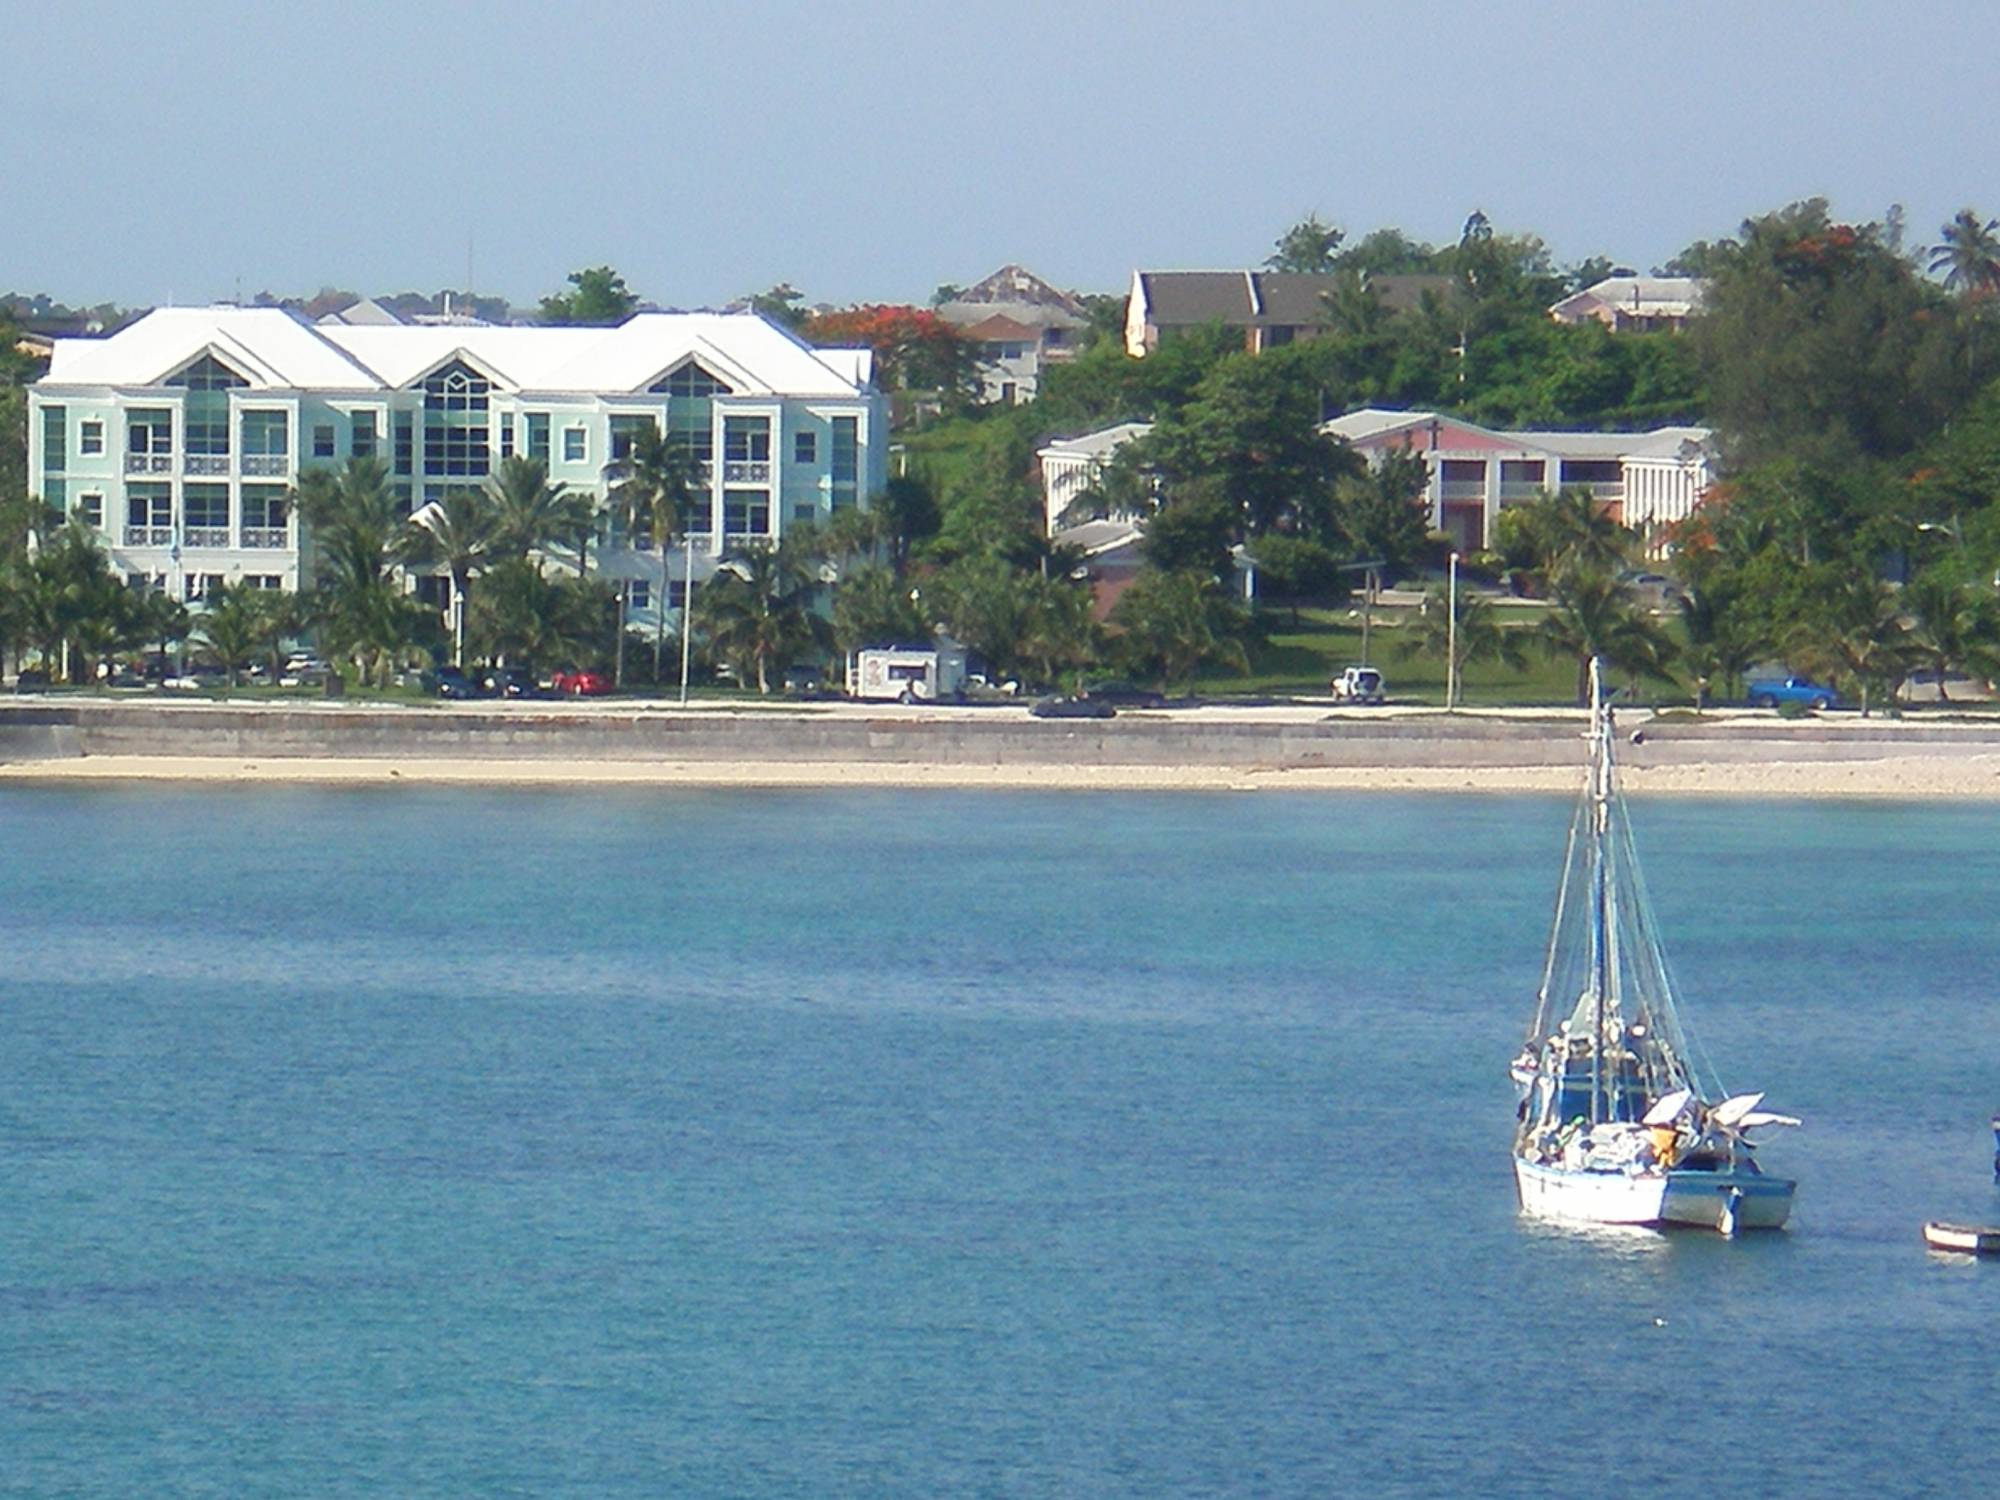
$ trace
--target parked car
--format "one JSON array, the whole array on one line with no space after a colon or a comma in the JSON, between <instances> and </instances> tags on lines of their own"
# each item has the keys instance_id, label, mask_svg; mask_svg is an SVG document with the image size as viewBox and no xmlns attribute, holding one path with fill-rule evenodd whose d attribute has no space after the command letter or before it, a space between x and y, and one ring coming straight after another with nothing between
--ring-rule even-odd
<instances>
[{"instance_id":1,"label":"parked car","mask_svg":"<svg viewBox=\"0 0 2000 1500\"><path fill-rule=\"evenodd\" d=\"M587 669L557 670L551 680L551 689L558 695L579 697L584 696L602 696L611 693L612 685L609 677L600 672Z\"/></svg>"},{"instance_id":2,"label":"parked car","mask_svg":"<svg viewBox=\"0 0 2000 1500\"><path fill-rule=\"evenodd\" d=\"M1755 679L1748 684L1748 700L1755 707L1774 708L1786 703L1800 704L1816 711L1838 706L1840 702L1839 696L1833 688L1814 682L1807 678L1793 675L1781 678Z\"/></svg>"},{"instance_id":3,"label":"parked car","mask_svg":"<svg viewBox=\"0 0 2000 1500\"><path fill-rule=\"evenodd\" d=\"M25 668L20 670L16 678L14 692L21 693L46 691L52 685L49 671L41 668Z\"/></svg>"},{"instance_id":4,"label":"parked car","mask_svg":"<svg viewBox=\"0 0 2000 1500\"><path fill-rule=\"evenodd\" d=\"M323 685L330 675L330 669L323 660L310 653L298 652L288 657L279 676L279 685L287 687L311 687Z\"/></svg>"},{"instance_id":5,"label":"parked car","mask_svg":"<svg viewBox=\"0 0 2000 1500\"><path fill-rule=\"evenodd\" d=\"M1676 606L1687 595L1681 585L1666 575L1647 571L1627 570L1618 574L1618 580L1642 605L1662 609Z\"/></svg>"},{"instance_id":6,"label":"parked car","mask_svg":"<svg viewBox=\"0 0 2000 1500\"><path fill-rule=\"evenodd\" d=\"M524 668L492 668L482 673L478 680L482 696L516 699L537 698L545 695L534 674Z\"/></svg>"},{"instance_id":7,"label":"parked car","mask_svg":"<svg viewBox=\"0 0 2000 1500\"><path fill-rule=\"evenodd\" d=\"M1086 697L1051 696L1036 701L1030 708L1031 715L1042 718L1072 718L1105 719L1115 717L1116 709L1112 704Z\"/></svg>"},{"instance_id":8,"label":"parked car","mask_svg":"<svg viewBox=\"0 0 2000 1500\"><path fill-rule=\"evenodd\" d=\"M1337 703L1380 705L1385 701L1386 689L1385 681L1379 669L1369 666L1348 666L1330 681L1330 693Z\"/></svg>"},{"instance_id":9,"label":"parked car","mask_svg":"<svg viewBox=\"0 0 2000 1500\"><path fill-rule=\"evenodd\" d=\"M1086 684L1083 696L1094 702L1104 703L1120 709L1128 708L1154 710L1167 708L1170 700L1162 693L1119 678Z\"/></svg>"},{"instance_id":10,"label":"parked car","mask_svg":"<svg viewBox=\"0 0 2000 1500\"><path fill-rule=\"evenodd\" d=\"M1934 668L1911 672L1898 689L1896 696L1900 701L1911 704L1993 702L1997 695L1992 682L1961 671L1947 671L1942 678Z\"/></svg>"},{"instance_id":11,"label":"parked car","mask_svg":"<svg viewBox=\"0 0 2000 1500\"><path fill-rule=\"evenodd\" d=\"M478 685L460 669L452 666L445 666L423 674L423 686L425 691L438 698L452 700L464 700L479 697Z\"/></svg>"}]
</instances>

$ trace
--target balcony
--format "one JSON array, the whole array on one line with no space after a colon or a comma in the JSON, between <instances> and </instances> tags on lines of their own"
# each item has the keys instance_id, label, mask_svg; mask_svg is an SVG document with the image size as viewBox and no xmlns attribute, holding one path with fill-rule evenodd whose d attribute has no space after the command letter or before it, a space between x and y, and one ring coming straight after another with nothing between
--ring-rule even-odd
<instances>
[{"instance_id":1,"label":"balcony","mask_svg":"<svg viewBox=\"0 0 2000 1500\"><path fill-rule=\"evenodd\" d=\"M289 472L289 456L285 454L245 454L240 461L240 472L247 477L283 477Z\"/></svg>"},{"instance_id":2,"label":"balcony","mask_svg":"<svg viewBox=\"0 0 2000 1500\"><path fill-rule=\"evenodd\" d=\"M130 547L170 547L175 540L172 526L127 525L123 530L123 545Z\"/></svg>"},{"instance_id":3,"label":"balcony","mask_svg":"<svg viewBox=\"0 0 2000 1500\"><path fill-rule=\"evenodd\" d=\"M173 465L172 452L142 453L128 452L125 459L125 473L130 474L171 474Z\"/></svg>"},{"instance_id":4,"label":"balcony","mask_svg":"<svg viewBox=\"0 0 2000 1500\"><path fill-rule=\"evenodd\" d=\"M1444 480L1439 485L1441 499L1448 503L1458 503L1481 501L1485 498L1486 488L1484 480Z\"/></svg>"},{"instance_id":5,"label":"balcony","mask_svg":"<svg viewBox=\"0 0 2000 1500\"><path fill-rule=\"evenodd\" d=\"M189 475L214 476L228 476L230 462L228 454L191 454L184 455L183 472Z\"/></svg>"},{"instance_id":6,"label":"balcony","mask_svg":"<svg viewBox=\"0 0 2000 1500\"><path fill-rule=\"evenodd\" d=\"M771 475L771 464L767 461L725 461L723 477L725 483L769 483Z\"/></svg>"},{"instance_id":7,"label":"balcony","mask_svg":"<svg viewBox=\"0 0 2000 1500\"><path fill-rule=\"evenodd\" d=\"M288 527L284 526L262 526L246 525L241 529L239 545L246 549L286 549L289 545Z\"/></svg>"},{"instance_id":8,"label":"balcony","mask_svg":"<svg viewBox=\"0 0 2000 1500\"><path fill-rule=\"evenodd\" d=\"M184 544L189 548L226 548L230 546L231 531L227 525L213 526L189 525L184 528Z\"/></svg>"}]
</instances>

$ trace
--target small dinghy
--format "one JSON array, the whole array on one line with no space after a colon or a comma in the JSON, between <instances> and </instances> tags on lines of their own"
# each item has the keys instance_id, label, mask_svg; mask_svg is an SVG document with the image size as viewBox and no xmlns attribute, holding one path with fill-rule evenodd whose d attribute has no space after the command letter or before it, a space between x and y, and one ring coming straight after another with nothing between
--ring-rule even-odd
<instances>
[{"instance_id":1,"label":"small dinghy","mask_svg":"<svg viewBox=\"0 0 2000 1500\"><path fill-rule=\"evenodd\" d=\"M1924 1225L1923 1234L1927 1245L1933 1249L1976 1255L2000 1254L2000 1226L1957 1224L1930 1220Z\"/></svg>"}]
</instances>

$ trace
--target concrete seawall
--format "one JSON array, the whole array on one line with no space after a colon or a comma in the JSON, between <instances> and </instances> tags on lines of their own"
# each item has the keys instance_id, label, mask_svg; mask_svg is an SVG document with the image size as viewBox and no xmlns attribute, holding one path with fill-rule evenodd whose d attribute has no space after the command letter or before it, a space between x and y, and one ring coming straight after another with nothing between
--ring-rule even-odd
<instances>
[{"instance_id":1,"label":"concrete seawall","mask_svg":"<svg viewBox=\"0 0 2000 1500\"><path fill-rule=\"evenodd\" d=\"M603 705L574 710L561 705L409 707L70 702L0 704L0 762L43 762L80 757L184 757L230 759L431 759L645 763L799 762L982 767L1091 766L1306 769L1318 767L1571 767L1584 759L1580 716L1331 713L1302 706L1293 716L1253 717L1225 708L1159 714L1128 713L1111 720L1037 720L1016 707L948 711L784 710L643 710ZM1649 722L1633 713L1621 729L1644 729L1644 741L1624 754L1628 765L1740 764L1774 760L1832 762L2000 753L2000 723L1792 722L1763 718Z\"/></svg>"}]
</instances>

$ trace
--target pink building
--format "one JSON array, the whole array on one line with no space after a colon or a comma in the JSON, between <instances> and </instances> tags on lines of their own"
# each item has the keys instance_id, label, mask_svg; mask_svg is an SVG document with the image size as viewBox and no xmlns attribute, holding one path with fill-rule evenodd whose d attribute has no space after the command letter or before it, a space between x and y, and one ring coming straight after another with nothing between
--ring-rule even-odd
<instances>
[{"instance_id":1,"label":"pink building","mask_svg":"<svg viewBox=\"0 0 2000 1500\"><path fill-rule=\"evenodd\" d=\"M1322 426L1374 462L1391 451L1412 451L1424 456L1429 473L1426 495L1432 527L1450 534L1461 551L1490 549L1499 511L1565 487L1584 487L1616 517L1649 537L1661 526L1689 516L1713 480L1710 431L1702 427L1666 427L1638 433L1500 431L1436 413L1368 408L1349 413Z\"/></svg>"}]
</instances>

